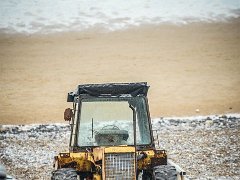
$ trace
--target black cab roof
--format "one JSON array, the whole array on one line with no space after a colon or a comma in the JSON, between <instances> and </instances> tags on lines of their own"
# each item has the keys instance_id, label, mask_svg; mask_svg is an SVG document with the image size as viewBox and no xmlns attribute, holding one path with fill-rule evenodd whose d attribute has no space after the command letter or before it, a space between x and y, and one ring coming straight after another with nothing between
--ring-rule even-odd
<instances>
[{"instance_id":1,"label":"black cab roof","mask_svg":"<svg viewBox=\"0 0 240 180\"><path fill-rule=\"evenodd\" d=\"M75 96L86 95L95 96L93 97L107 96L111 97L115 96L126 95L130 95L133 97L135 97L139 95L147 96L148 89L149 87L147 84L147 82L138 82L136 83L115 83L95 84L88 84L78 85L77 89L73 92L69 92L68 95L67 101L69 102L73 102Z\"/></svg>"}]
</instances>

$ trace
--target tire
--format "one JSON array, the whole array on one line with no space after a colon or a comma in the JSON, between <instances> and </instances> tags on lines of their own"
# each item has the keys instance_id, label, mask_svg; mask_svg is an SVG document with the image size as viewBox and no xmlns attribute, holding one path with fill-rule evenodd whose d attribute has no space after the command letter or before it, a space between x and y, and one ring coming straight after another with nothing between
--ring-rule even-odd
<instances>
[{"instance_id":1,"label":"tire","mask_svg":"<svg viewBox=\"0 0 240 180\"><path fill-rule=\"evenodd\" d=\"M77 180L77 174L76 170L75 170L71 168L63 168L56 170L52 172L52 175L51 180Z\"/></svg>"},{"instance_id":2,"label":"tire","mask_svg":"<svg viewBox=\"0 0 240 180\"><path fill-rule=\"evenodd\" d=\"M152 176L152 173L144 171L142 174L142 172L138 174L137 180L154 180Z\"/></svg>"},{"instance_id":3,"label":"tire","mask_svg":"<svg viewBox=\"0 0 240 180\"><path fill-rule=\"evenodd\" d=\"M5 179L7 175L6 172L6 170L4 166L0 164L0 179Z\"/></svg>"},{"instance_id":4,"label":"tire","mask_svg":"<svg viewBox=\"0 0 240 180\"><path fill-rule=\"evenodd\" d=\"M143 180L153 180L152 177L153 176L149 173L150 174L143 174L142 179Z\"/></svg>"},{"instance_id":5,"label":"tire","mask_svg":"<svg viewBox=\"0 0 240 180\"><path fill-rule=\"evenodd\" d=\"M175 167L174 166L166 165L160 165L162 166L158 166L154 167L154 172L155 180L176 180L177 178L177 172Z\"/></svg>"}]
</instances>

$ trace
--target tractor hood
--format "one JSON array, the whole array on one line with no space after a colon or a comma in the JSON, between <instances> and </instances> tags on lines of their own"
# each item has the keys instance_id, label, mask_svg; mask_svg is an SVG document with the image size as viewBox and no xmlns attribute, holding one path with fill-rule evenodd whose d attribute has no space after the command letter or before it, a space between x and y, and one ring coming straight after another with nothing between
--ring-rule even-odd
<instances>
[{"instance_id":1,"label":"tractor hood","mask_svg":"<svg viewBox=\"0 0 240 180\"><path fill-rule=\"evenodd\" d=\"M77 89L73 92L68 93L68 97L67 101L69 102L73 102L75 96L83 95L88 95L98 97L103 96L107 96L114 97L112 96L130 95L133 97L135 97L139 95L147 96L148 89L149 87L146 82L141 82L137 83L117 83L97 84L88 84L78 85Z\"/></svg>"}]
</instances>

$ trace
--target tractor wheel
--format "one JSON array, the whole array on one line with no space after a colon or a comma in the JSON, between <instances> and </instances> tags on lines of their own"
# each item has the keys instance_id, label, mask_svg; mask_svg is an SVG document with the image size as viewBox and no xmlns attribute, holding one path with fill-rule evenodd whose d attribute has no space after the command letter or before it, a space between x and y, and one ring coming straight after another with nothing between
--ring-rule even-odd
<instances>
[{"instance_id":1,"label":"tractor wheel","mask_svg":"<svg viewBox=\"0 0 240 180\"><path fill-rule=\"evenodd\" d=\"M142 171L144 172L140 172L138 175L137 180L154 180L152 175L153 174L147 171Z\"/></svg>"},{"instance_id":2,"label":"tractor wheel","mask_svg":"<svg viewBox=\"0 0 240 180\"><path fill-rule=\"evenodd\" d=\"M143 174L142 179L143 180L153 180L152 176L149 172L148 174Z\"/></svg>"},{"instance_id":3,"label":"tractor wheel","mask_svg":"<svg viewBox=\"0 0 240 180\"><path fill-rule=\"evenodd\" d=\"M160 165L162 166L158 166L154 167L154 172L155 180L176 180L177 178L177 172L175 167L174 166L166 165Z\"/></svg>"},{"instance_id":4,"label":"tractor wheel","mask_svg":"<svg viewBox=\"0 0 240 180\"><path fill-rule=\"evenodd\" d=\"M71 168L63 168L56 170L52 172L52 175L51 180L77 180L77 174L76 170L75 170Z\"/></svg>"}]
</instances>

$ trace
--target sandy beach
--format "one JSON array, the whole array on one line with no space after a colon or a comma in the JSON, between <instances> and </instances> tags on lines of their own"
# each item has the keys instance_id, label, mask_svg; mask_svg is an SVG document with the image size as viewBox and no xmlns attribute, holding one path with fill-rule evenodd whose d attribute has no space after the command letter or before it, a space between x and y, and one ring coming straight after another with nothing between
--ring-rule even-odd
<instances>
[{"instance_id":1,"label":"sandy beach","mask_svg":"<svg viewBox=\"0 0 240 180\"><path fill-rule=\"evenodd\" d=\"M20 35L0 34L0 59L1 63L0 78L0 124L22 124L63 122L63 113L64 109L72 106L66 102L66 96L68 92L74 90L78 84L89 83L122 82L131 82L146 81L151 86L149 92L149 102L152 117L202 115L236 113L240 113L240 19L224 23L198 23L180 26L174 25L143 26L115 32L103 32L96 30L85 32L73 32L43 35Z\"/></svg>"}]
</instances>

